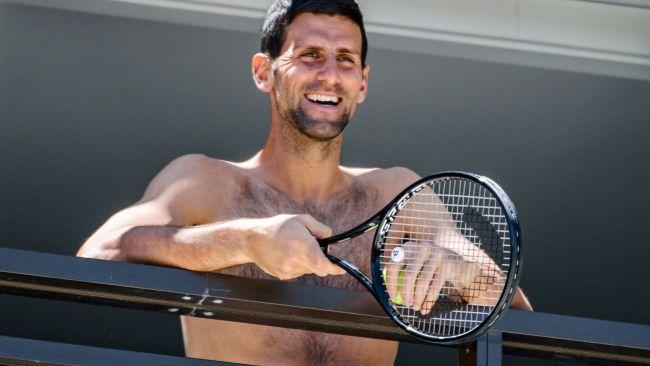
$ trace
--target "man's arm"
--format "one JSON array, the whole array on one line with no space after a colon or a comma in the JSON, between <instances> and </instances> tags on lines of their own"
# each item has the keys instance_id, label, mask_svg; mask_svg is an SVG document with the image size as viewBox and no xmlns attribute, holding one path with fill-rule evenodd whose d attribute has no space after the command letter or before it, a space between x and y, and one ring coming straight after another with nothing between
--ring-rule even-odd
<instances>
[{"instance_id":1,"label":"man's arm","mask_svg":"<svg viewBox=\"0 0 650 366\"><path fill-rule=\"evenodd\" d=\"M198 155L187 155L174 160L159 173L150 183L140 201L133 205L116 213L105 223L82 245L77 255L83 257L171 265L184 268L193 269L197 264L192 262L191 257L205 258L198 253L195 257L192 252L201 250L198 246L187 246L182 250L184 228L201 221L205 210L204 205L217 202L204 202L195 198L195 192L201 188L203 172L210 168L205 157ZM211 197L211 201L217 201L217 197ZM233 259L237 261L237 255L233 255ZM180 248L182 253L177 253Z\"/></svg>"},{"instance_id":2,"label":"man's arm","mask_svg":"<svg viewBox=\"0 0 650 366\"><path fill-rule=\"evenodd\" d=\"M314 237L330 236L331 230L307 215L282 215L261 219L243 219L221 222L207 222L213 211L219 209L225 192L232 188L228 173L209 158L198 155L188 155L175 160L155 177L139 202L115 214L82 245L77 255L83 257L157 264L202 271L212 271L240 264L254 262L265 272L282 279L294 278L306 273L315 273L322 276L330 274L343 274L343 270L329 261L322 253Z\"/></svg>"}]
</instances>

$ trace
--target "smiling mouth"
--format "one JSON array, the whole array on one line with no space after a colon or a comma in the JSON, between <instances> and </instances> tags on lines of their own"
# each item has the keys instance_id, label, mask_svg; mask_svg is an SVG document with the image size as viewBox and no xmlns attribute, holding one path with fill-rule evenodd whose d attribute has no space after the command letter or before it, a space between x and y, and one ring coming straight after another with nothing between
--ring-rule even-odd
<instances>
[{"instance_id":1,"label":"smiling mouth","mask_svg":"<svg viewBox=\"0 0 650 366\"><path fill-rule=\"evenodd\" d=\"M336 106L340 103L341 99L335 96L330 96L314 93L309 93L311 94L306 94L305 96L310 102L323 106Z\"/></svg>"}]
</instances>

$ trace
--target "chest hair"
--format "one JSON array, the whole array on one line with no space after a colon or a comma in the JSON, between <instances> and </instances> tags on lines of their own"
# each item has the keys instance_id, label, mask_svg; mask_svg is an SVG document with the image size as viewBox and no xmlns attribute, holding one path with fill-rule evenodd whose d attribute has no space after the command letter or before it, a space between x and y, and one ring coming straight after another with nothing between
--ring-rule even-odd
<instances>
[{"instance_id":1,"label":"chest hair","mask_svg":"<svg viewBox=\"0 0 650 366\"><path fill-rule=\"evenodd\" d=\"M355 182L352 187L337 194L328 201L324 203L315 204L309 201L299 202L293 198L261 182L255 182L248 178L242 178L239 185L239 192L233 195L231 207L227 212L222 213L221 219L226 220L241 218L262 218L282 214L309 214L322 223L332 228L334 234L338 234L359 224L375 214L385 202L378 202L378 193L377 189L361 182ZM368 275L370 264L370 253L374 232L370 232L349 241L330 247L329 253L355 265ZM351 276L347 275L321 277L314 275L304 275L292 281L296 283L355 289L360 289L364 287ZM255 264L249 263L223 269L218 272L257 279L275 279L262 271Z\"/></svg>"}]
</instances>

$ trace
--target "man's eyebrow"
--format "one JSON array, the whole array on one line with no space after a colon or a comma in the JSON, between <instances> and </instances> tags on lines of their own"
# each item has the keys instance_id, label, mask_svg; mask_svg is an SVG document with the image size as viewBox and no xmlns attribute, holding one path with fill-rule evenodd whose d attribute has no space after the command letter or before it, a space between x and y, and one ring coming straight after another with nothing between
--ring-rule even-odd
<instances>
[{"instance_id":1,"label":"man's eyebrow","mask_svg":"<svg viewBox=\"0 0 650 366\"><path fill-rule=\"evenodd\" d=\"M322 47L318 46L301 45L297 45L296 48L298 49L314 51L322 51L323 49Z\"/></svg>"},{"instance_id":2,"label":"man's eyebrow","mask_svg":"<svg viewBox=\"0 0 650 366\"><path fill-rule=\"evenodd\" d=\"M342 53L354 54L358 55L362 54L360 52L354 49L343 48L339 48L338 47L337 52Z\"/></svg>"},{"instance_id":3,"label":"man's eyebrow","mask_svg":"<svg viewBox=\"0 0 650 366\"><path fill-rule=\"evenodd\" d=\"M324 49L323 47L314 45L296 45L295 49L314 51L323 51ZM343 53L360 55L362 53L361 52L354 49L349 48L345 47L341 47L336 49L337 53Z\"/></svg>"}]
</instances>

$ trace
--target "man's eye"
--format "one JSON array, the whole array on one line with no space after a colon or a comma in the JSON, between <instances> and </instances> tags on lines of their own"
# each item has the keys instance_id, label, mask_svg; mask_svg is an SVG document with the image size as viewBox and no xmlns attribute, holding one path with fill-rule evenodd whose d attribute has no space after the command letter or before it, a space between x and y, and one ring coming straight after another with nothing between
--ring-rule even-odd
<instances>
[{"instance_id":1,"label":"man's eye","mask_svg":"<svg viewBox=\"0 0 650 366\"><path fill-rule=\"evenodd\" d=\"M354 63L354 61L351 57L345 56L339 56L338 59L339 61L344 62L350 63Z\"/></svg>"},{"instance_id":2,"label":"man's eye","mask_svg":"<svg viewBox=\"0 0 650 366\"><path fill-rule=\"evenodd\" d=\"M308 51L301 54L302 57L314 58L317 58L318 56L316 52L312 51Z\"/></svg>"}]
</instances>

